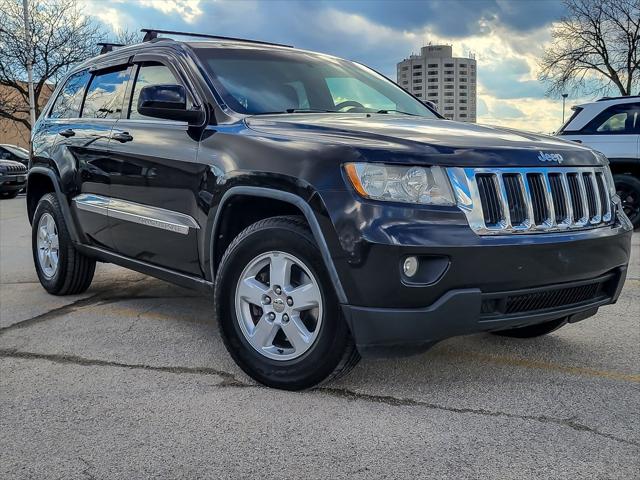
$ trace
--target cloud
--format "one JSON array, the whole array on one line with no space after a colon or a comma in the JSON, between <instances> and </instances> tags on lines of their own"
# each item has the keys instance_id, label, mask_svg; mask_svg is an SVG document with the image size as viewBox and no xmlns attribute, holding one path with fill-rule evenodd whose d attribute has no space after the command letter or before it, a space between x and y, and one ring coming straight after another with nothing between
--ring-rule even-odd
<instances>
[{"instance_id":1,"label":"cloud","mask_svg":"<svg viewBox=\"0 0 640 480\"><path fill-rule=\"evenodd\" d=\"M364 63L395 80L397 62L415 52L428 42L452 44L456 56L475 55L478 63L478 113L480 122L500 123L504 122L546 132L556 129L561 121L561 103L544 98L545 86L537 81L538 69L537 62L543 47L550 39L550 25L563 14L562 3L555 0L521 1L493 0L434 0L426 2L415 0L375 0L366 2L359 0L330 1L326 0L272 0L268 1L246 0L120 0L110 3L108 9L95 8L96 15L112 27L134 30L144 27L196 31L221 35L261 39L332 54ZM94 3L100 0L83 0Z\"/></svg>"}]
</instances>

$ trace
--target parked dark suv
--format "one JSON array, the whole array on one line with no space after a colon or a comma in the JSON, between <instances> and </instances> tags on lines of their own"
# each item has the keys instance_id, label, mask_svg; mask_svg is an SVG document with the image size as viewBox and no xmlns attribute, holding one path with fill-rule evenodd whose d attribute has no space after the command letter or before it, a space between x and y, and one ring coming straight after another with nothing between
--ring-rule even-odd
<instances>
[{"instance_id":1,"label":"parked dark suv","mask_svg":"<svg viewBox=\"0 0 640 480\"><path fill-rule=\"evenodd\" d=\"M144 43L107 52L75 68L59 85L34 129L32 166L28 179L28 215L33 227L33 254L38 275L47 292L59 295L80 293L90 286L96 261L114 263L214 295L217 319L228 351L244 371L263 384L286 389L304 389L347 372L364 355L407 354L419 352L448 337L483 331L518 337L534 337L595 314L599 307L616 301L624 282L632 230L616 196L606 159L588 148L547 136L447 121L386 78L361 65L330 56L271 44L222 38L178 43L149 30Z\"/></svg>"}]
</instances>

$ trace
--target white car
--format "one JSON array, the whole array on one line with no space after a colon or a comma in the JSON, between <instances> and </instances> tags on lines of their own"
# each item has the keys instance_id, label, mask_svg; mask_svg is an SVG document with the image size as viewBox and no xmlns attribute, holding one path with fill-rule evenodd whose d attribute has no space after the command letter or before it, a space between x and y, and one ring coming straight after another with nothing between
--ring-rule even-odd
<instances>
[{"instance_id":1,"label":"white car","mask_svg":"<svg viewBox=\"0 0 640 480\"><path fill-rule=\"evenodd\" d=\"M630 97L604 98L595 102L579 105L573 107L573 114L557 133L562 138L584 144L604 154L608 157L618 193L622 200L625 212L636 227L640 226L640 96L628 96Z\"/></svg>"}]
</instances>

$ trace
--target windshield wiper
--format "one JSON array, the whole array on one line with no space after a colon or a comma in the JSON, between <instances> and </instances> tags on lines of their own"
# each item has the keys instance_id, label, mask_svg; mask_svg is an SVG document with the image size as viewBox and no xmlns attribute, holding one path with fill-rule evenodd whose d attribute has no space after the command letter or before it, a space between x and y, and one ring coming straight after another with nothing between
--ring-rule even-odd
<instances>
[{"instance_id":1,"label":"windshield wiper","mask_svg":"<svg viewBox=\"0 0 640 480\"><path fill-rule=\"evenodd\" d=\"M286 113L341 113L335 110L315 109L307 108L309 109L299 109L289 108L291 109L286 109Z\"/></svg>"},{"instance_id":2,"label":"windshield wiper","mask_svg":"<svg viewBox=\"0 0 640 480\"><path fill-rule=\"evenodd\" d=\"M387 114L391 112L394 112L406 115L415 116L419 116L419 115L411 113L393 109L382 109L380 110L379 110L375 113L382 114Z\"/></svg>"}]
</instances>

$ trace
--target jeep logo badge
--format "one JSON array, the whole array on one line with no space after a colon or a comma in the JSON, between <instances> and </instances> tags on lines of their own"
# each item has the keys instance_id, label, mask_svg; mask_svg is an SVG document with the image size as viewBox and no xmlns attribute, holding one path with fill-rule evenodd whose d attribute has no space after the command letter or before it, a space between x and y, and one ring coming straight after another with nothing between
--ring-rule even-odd
<instances>
[{"instance_id":1,"label":"jeep logo badge","mask_svg":"<svg viewBox=\"0 0 640 480\"><path fill-rule=\"evenodd\" d=\"M543 162L556 162L560 164L564 161L563 156L560 154L554 153L556 154L541 152L540 150L538 157L539 160Z\"/></svg>"}]
</instances>

